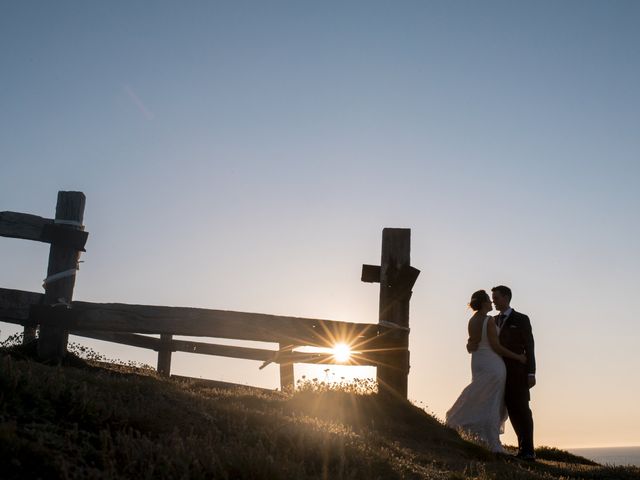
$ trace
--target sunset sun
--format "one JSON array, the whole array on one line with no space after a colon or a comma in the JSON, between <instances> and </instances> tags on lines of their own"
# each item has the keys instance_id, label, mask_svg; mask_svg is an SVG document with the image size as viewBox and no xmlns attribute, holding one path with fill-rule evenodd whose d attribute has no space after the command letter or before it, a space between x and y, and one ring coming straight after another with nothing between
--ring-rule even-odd
<instances>
[{"instance_id":1,"label":"sunset sun","mask_svg":"<svg viewBox=\"0 0 640 480\"><path fill-rule=\"evenodd\" d=\"M350 359L351 355L351 349L349 345L343 343L339 343L334 346L332 351L335 359L338 362L346 362Z\"/></svg>"}]
</instances>

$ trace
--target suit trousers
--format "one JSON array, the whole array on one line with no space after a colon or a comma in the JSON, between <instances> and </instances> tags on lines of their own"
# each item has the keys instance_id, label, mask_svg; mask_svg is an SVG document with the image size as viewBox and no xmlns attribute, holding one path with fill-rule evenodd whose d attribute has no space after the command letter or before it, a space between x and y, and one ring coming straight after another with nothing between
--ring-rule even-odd
<instances>
[{"instance_id":1,"label":"suit trousers","mask_svg":"<svg viewBox=\"0 0 640 480\"><path fill-rule=\"evenodd\" d=\"M532 413L529 406L530 396L528 382L528 374L526 366L507 359L505 362L507 369L507 375L505 389L505 402L511 423L518 438L518 442L519 452L525 454L534 454L533 431L533 422Z\"/></svg>"}]
</instances>

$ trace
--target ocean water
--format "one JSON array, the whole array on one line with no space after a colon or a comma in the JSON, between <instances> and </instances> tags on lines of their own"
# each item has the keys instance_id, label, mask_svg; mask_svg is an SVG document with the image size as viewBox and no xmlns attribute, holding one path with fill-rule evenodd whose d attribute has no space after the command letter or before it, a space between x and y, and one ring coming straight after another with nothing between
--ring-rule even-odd
<instances>
[{"instance_id":1,"label":"ocean water","mask_svg":"<svg viewBox=\"0 0 640 480\"><path fill-rule=\"evenodd\" d=\"M588 448L566 449L570 452L583 457L587 458L604 465L627 465L640 466L640 447L611 447L607 448Z\"/></svg>"}]
</instances>

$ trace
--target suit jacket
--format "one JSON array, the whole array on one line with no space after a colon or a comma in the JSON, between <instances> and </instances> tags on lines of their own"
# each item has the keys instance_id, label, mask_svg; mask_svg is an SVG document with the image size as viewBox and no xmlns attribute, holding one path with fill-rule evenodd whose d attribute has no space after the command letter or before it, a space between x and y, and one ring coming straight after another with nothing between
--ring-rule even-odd
<instances>
[{"instance_id":1,"label":"suit jacket","mask_svg":"<svg viewBox=\"0 0 640 480\"><path fill-rule=\"evenodd\" d=\"M499 338L501 345L517 354L526 354L527 358L527 374L535 374L536 370L536 366L534 348L534 340L532 332L530 320L526 315L513 310L500 330ZM504 359L509 363L509 359Z\"/></svg>"}]
</instances>

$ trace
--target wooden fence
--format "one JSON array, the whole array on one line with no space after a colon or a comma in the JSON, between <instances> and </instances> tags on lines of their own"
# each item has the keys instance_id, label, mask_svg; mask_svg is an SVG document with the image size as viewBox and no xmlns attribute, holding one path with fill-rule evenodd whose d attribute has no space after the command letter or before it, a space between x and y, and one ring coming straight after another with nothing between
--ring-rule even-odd
<instances>
[{"instance_id":1,"label":"wooden fence","mask_svg":"<svg viewBox=\"0 0 640 480\"><path fill-rule=\"evenodd\" d=\"M88 236L82 223L85 198L81 192L59 192L55 220L11 212L0 212L0 236L33 240L51 243L50 255L44 294L0 288L0 321L24 325L25 342L34 341L39 328L38 355L44 360L59 360L65 355L69 334L158 351L157 370L164 375L170 375L172 352L186 352L262 361L262 368L271 363L279 364L281 389L294 388L293 365L297 363L364 365L377 367L378 390L406 397L409 368L409 303L412 288L419 274L418 270L410 266L410 230L385 228L383 232L381 266L363 265L361 281L380 283L379 321L371 324L196 308L81 302L72 299L78 260ZM279 350L241 347L175 339L179 335L279 343ZM347 362L339 362L332 353L310 353L294 351L297 347L307 346L331 348L340 343L348 345L353 352ZM145 334L160 335L156 339Z\"/></svg>"}]
</instances>

